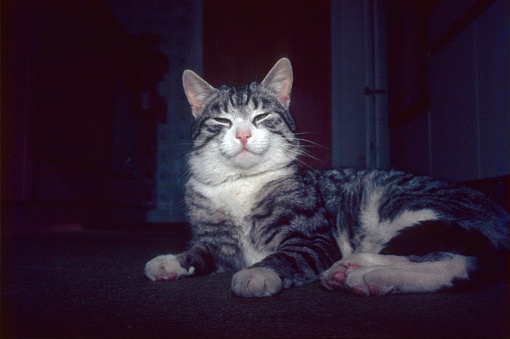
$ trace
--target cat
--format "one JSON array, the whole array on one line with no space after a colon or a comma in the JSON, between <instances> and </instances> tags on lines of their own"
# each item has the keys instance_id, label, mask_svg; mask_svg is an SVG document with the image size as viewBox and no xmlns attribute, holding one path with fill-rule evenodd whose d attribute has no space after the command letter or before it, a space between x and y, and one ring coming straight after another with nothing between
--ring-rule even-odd
<instances>
[{"instance_id":1,"label":"cat","mask_svg":"<svg viewBox=\"0 0 510 339\"><path fill-rule=\"evenodd\" d=\"M254 82L243 88L213 87L191 70L183 72L183 87L195 119L191 134L192 148L189 158L190 177L186 185L185 199L192 236L188 250L181 253L156 256L145 265L145 275L152 281L173 280L188 276L227 271L234 272L230 288L237 297L261 297L276 295L283 289L320 280L325 289L345 291L363 296L377 296L396 293L432 292L491 281L501 270L503 254L510 248L510 215L477 191L426 176L416 176L395 170L311 169L300 166L298 158L302 153L295 122L289 112L293 75L290 61L285 58L279 60L260 83Z\"/></svg>"}]
</instances>

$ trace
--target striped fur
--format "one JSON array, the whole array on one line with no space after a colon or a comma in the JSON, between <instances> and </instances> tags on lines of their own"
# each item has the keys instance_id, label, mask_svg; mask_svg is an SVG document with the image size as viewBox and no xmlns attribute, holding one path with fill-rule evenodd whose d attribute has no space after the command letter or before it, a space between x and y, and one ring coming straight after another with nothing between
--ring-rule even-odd
<instances>
[{"instance_id":1,"label":"striped fur","mask_svg":"<svg viewBox=\"0 0 510 339\"><path fill-rule=\"evenodd\" d=\"M173 280L184 276L222 271L233 271L232 292L241 297L273 296L282 289L320 279L325 287L332 290L344 290L363 295L380 295L394 293L430 292L453 287L478 277L480 281L497 270L501 252L508 251L510 234L510 217L503 209L493 204L480 193L445 181L393 171L341 169L325 171L299 168L297 159L301 152L294 121L289 112L292 72L290 61L282 58L262 81L239 89L226 87L214 88L190 70L183 73L184 89L196 120L192 130L192 151L189 158L190 178L186 185L186 204L193 237L188 250L179 254L158 256L146 264L145 273L150 280Z\"/></svg>"}]
</instances>

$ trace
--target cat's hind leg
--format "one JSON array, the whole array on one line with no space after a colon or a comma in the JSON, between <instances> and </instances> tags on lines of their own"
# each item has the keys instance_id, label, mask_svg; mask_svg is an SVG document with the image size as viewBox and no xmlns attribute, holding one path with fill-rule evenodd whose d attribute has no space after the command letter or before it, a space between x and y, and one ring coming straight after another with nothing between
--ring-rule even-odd
<instances>
[{"instance_id":1,"label":"cat's hind leg","mask_svg":"<svg viewBox=\"0 0 510 339\"><path fill-rule=\"evenodd\" d=\"M474 258L450 253L435 253L426 257L409 257L364 253L352 255L339 261L321 275L321 281L324 287L331 290L342 290L364 296L377 296L389 294L434 292L446 288L452 287L456 281L469 279L469 273L474 267Z\"/></svg>"}]
</instances>

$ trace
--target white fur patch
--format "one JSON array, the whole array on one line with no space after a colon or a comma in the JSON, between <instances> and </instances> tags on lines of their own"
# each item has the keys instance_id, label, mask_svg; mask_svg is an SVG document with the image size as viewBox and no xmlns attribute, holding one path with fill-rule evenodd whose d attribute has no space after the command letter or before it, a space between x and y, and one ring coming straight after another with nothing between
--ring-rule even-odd
<instances>
[{"instance_id":1,"label":"white fur patch","mask_svg":"<svg viewBox=\"0 0 510 339\"><path fill-rule=\"evenodd\" d=\"M385 255L370 253L359 253L342 259L337 263L347 266L354 264L358 266L371 266L392 265L400 263L407 263L410 261L405 257L401 256L389 255Z\"/></svg>"},{"instance_id":2,"label":"white fur patch","mask_svg":"<svg viewBox=\"0 0 510 339\"><path fill-rule=\"evenodd\" d=\"M420 222L431 220L436 220L438 217L436 213L430 209L426 209L414 211L405 211L392 220L381 221L379 213L379 203L382 192L376 190L371 195L361 212L360 218L361 226L365 232L365 236L362 241L359 248L355 248L357 253L365 252L372 253L376 253L380 251L385 244L395 236L395 233L405 228L410 227Z\"/></svg>"},{"instance_id":3,"label":"white fur patch","mask_svg":"<svg viewBox=\"0 0 510 339\"><path fill-rule=\"evenodd\" d=\"M385 243L394 237L395 233L401 230L412 226L424 221L431 220L435 220L438 218L436 213L434 211L426 209L415 211L406 211L397 216L396 218L390 221L385 221L381 223L378 227L380 228L379 241Z\"/></svg>"},{"instance_id":4,"label":"white fur patch","mask_svg":"<svg viewBox=\"0 0 510 339\"><path fill-rule=\"evenodd\" d=\"M260 267L250 268L239 271L233 276L231 286L232 291L238 296L243 297L265 297L277 294L283 288L282 280L272 269Z\"/></svg>"},{"instance_id":5,"label":"white fur patch","mask_svg":"<svg viewBox=\"0 0 510 339\"><path fill-rule=\"evenodd\" d=\"M175 274L177 279L183 276L191 275L195 273L195 268L192 266L187 270L181 266L177 259L175 255L170 254L166 255L161 255L154 258L147 263L144 270L146 277L153 281L155 281L159 278L164 280L168 280L168 274Z\"/></svg>"},{"instance_id":6,"label":"white fur patch","mask_svg":"<svg viewBox=\"0 0 510 339\"><path fill-rule=\"evenodd\" d=\"M455 254L452 258L433 262L411 263L401 263L393 265L377 267L368 267L363 270L357 272L354 269L353 276L349 275L346 281L347 285L356 286L361 280L365 284L379 287L382 294L397 293L434 292L446 287L452 287L454 279L468 279L467 267L468 263L465 257Z\"/></svg>"},{"instance_id":7,"label":"white fur patch","mask_svg":"<svg viewBox=\"0 0 510 339\"><path fill-rule=\"evenodd\" d=\"M342 257L346 257L352 254L353 250L352 246L351 246L347 232L341 232L338 237L337 239L337 243L341 252L342 256Z\"/></svg>"},{"instance_id":8,"label":"white fur patch","mask_svg":"<svg viewBox=\"0 0 510 339\"><path fill-rule=\"evenodd\" d=\"M425 221L432 220L436 220L438 217L436 213L432 210L426 209L421 210L413 211L406 211L401 214L391 222L392 227L399 229L407 227Z\"/></svg>"},{"instance_id":9,"label":"white fur patch","mask_svg":"<svg viewBox=\"0 0 510 339\"><path fill-rule=\"evenodd\" d=\"M233 217L243 228L247 227L245 217L250 214L257 195L262 188L268 183L281 177L288 175L288 170L284 169L248 177L242 177L231 181L227 181L219 185L208 185L191 178L188 183L194 190L208 198L214 205L215 209L223 211Z\"/></svg>"},{"instance_id":10,"label":"white fur patch","mask_svg":"<svg viewBox=\"0 0 510 339\"><path fill-rule=\"evenodd\" d=\"M248 267L262 260L270 254L272 254L268 252L261 252L254 248L248 240L248 236L246 235L241 238L241 239L245 262Z\"/></svg>"},{"instance_id":11,"label":"white fur patch","mask_svg":"<svg viewBox=\"0 0 510 339\"><path fill-rule=\"evenodd\" d=\"M378 190L374 190L368 198L368 200L361 212L360 218L361 226L366 230L378 228L380 219L379 212L378 213L379 206L379 202L382 192Z\"/></svg>"},{"instance_id":12,"label":"white fur patch","mask_svg":"<svg viewBox=\"0 0 510 339\"><path fill-rule=\"evenodd\" d=\"M326 281L335 280L334 275L339 272L343 274L344 278L341 282L341 288L348 290L354 289L366 295L374 295L374 291L377 291L375 295L382 295L396 293L413 293L434 292L446 287L452 287L454 279L468 279L468 273L469 259L463 256L453 254L438 261L426 262L410 262L406 257L363 253L359 253L343 259L335 264L321 275L321 279L325 287L332 289Z\"/></svg>"}]
</instances>

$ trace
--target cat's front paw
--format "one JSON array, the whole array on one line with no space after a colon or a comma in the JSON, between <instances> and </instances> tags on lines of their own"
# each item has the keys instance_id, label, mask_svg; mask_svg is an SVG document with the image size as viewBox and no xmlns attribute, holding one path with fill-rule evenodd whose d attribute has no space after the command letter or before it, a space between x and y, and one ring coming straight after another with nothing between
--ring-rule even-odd
<instances>
[{"instance_id":1,"label":"cat's front paw","mask_svg":"<svg viewBox=\"0 0 510 339\"><path fill-rule=\"evenodd\" d=\"M168 255L162 255L154 258L147 263L144 270L146 277L153 281L174 280L178 279L183 276L192 275L196 269L192 266L188 269L183 268L177 259L175 255L170 254Z\"/></svg>"},{"instance_id":2,"label":"cat's front paw","mask_svg":"<svg viewBox=\"0 0 510 339\"><path fill-rule=\"evenodd\" d=\"M233 275L231 288L234 294L241 297L265 297L277 294L282 288L282 280L272 269L260 267L255 267L242 270Z\"/></svg>"}]
</instances>

